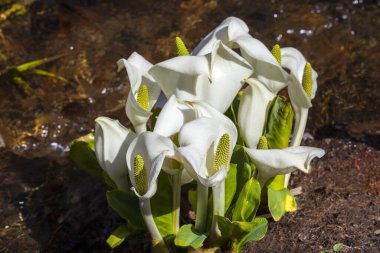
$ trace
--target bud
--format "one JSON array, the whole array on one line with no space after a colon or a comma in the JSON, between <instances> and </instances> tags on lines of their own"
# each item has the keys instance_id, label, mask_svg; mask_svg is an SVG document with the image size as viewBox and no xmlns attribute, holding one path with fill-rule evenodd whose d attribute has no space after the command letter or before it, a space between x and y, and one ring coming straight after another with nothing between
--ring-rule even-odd
<instances>
[{"instance_id":1,"label":"bud","mask_svg":"<svg viewBox=\"0 0 380 253\"><path fill-rule=\"evenodd\" d=\"M177 52L179 56L186 56L190 55L183 41L180 37L176 37L176 42Z\"/></svg>"},{"instance_id":2,"label":"bud","mask_svg":"<svg viewBox=\"0 0 380 253\"><path fill-rule=\"evenodd\" d=\"M272 54L280 65L281 65L281 49L279 45L277 43L272 49L272 51L271 49Z\"/></svg>"}]
</instances>

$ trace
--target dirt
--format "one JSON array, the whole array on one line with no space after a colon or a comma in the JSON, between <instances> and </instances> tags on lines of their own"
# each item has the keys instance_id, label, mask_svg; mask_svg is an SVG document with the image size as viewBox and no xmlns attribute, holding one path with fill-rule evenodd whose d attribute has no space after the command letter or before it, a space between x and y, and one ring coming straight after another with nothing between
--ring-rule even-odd
<instances>
[{"instance_id":1,"label":"dirt","mask_svg":"<svg viewBox=\"0 0 380 253\"><path fill-rule=\"evenodd\" d=\"M378 252L380 245L380 218L379 214L380 208L380 152L362 143L347 139L325 138L321 140L305 142L305 144L324 148L327 152L325 157L314 163L314 169L309 176L299 173L292 177L290 188L302 186L302 193L296 197L298 205L298 211L288 215L278 222L272 222L267 235L262 241L246 248L248 252L319 252L323 250L332 249L333 245L339 243L346 245L344 252Z\"/></svg>"},{"instance_id":2,"label":"dirt","mask_svg":"<svg viewBox=\"0 0 380 253\"><path fill-rule=\"evenodd\" d=\"M110 232L123 222L107 205L105 198L106 187L75 167L68 157L69 144L72 139L93 131L95 117L104 115L120 119L125 125L129 124L124 111L124 105L129 87L124 73L117 73L115 63L119 58L127 57L135 50L154 63L175 55L174 38L179 34L191 50L203 36L231 14L239 17L247 22L253 35L270 47L275 44L297 47L304 53L318 73L318 91L310 113L305 144L323 148L328 152L324 158L314 163L314 171L309 175L297 174L292 178L291 187L302 187L302 193L297 196L298 211L287 215L279 222L271 221L268 235L261 241L246 247L246 252L318 252L331 249L337 243L344 243L344 252L378 252L380 247L380 169L380 128L379 67L378 54L380 47L379 26L380 2L375 0L329 1L242 1L191 0L187 1L101 1L97 0L63 1L58 0L40 1L31 0L23 1L0 1L0 13L4 13L14 3L23 3L27 9L26 13L0 19L0 252L112 252L104 242ZM40 67L64 77L68 82L32 75L24 76L30 86L29 90L12 82L8 67L66 52L65 57ZM113 252L149 252L149 248L140 243L147 239L142 237L125 243Z\"/></svg>"},{"instance_id":3,"label":"dirt","mask_svg":"<svg viewBox=\"0 0 380 253\"><path fill-rule=\"evenodd\" d=\"M291 187L302 187L302 193L297 195L298 211L287 215L278 222L271 221L267 235L263 240L245 247L246 252L319 252L324 249L331 249L334 244L341 243L345 245L345 252L377 252L380 245L380 215L380 173L380 151L367 145L348 138L341 139L335 136L306 142L307 145L324 148L328 153L325 157L313 163L313 170L309 176L297 172L292 178ZM3 218L0 222L0 252L110 252L105 240L109 233L123 222L107 206L104 194L106 187L74 167L68 158L56 160L46 158L26 159L4 150L1 154L1 159L10 165L1 167L0 188L0 200L2 204L0 214ZM114 252L149 252L149 248L139 245L145 238L139 238L126 243Z\"/></svg>"}]
</instances>

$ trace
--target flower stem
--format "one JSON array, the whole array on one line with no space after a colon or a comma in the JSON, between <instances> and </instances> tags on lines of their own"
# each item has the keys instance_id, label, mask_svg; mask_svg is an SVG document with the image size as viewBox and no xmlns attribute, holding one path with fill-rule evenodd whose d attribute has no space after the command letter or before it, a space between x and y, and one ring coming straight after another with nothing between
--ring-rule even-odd
<instances>
[{"instance_id":1,"label":"flower stem","mask_svg":"<svg viewBox=\"0 0 380 253\"><path fill-rule=\"evenodd\" d=\"M140 210L148 230L152 238L153 248L153 252L161 253L168 252L168 251L161 235L155 223L152 215L150 203L150 199L148 199L140 198L140 203L139 201L140 206Z\"/></svg>"},{"instance_id":2,"label":"flower stem","mask_svg":"<svg viewBox=\"0 0 380 253\"><path fill-rule=\"evenodd\" d=\"M181 181L182 169L179 169L178 173L173 175L172 177L173 193L173 234L175 234L178 232L180 225L180 221L179 223L180 217L180 210L181 190Z\"/></svg>"},{"instance_id":3,"label":"flower stem","mask_svg":"<svg viewBox=\"0 0 380 253\"><path fill-rule=\"evenodd\" d=\"M290 146L299 146L301 143L302 139L305 129L307 121L308 112L309 108L300 108L295 114L295 120L294 133L291 142ZM285 175L285 178L284 187L287 187L290 179L291 174L289 173Z\"/></svg>"},{"instance_id":4,"label":"flower stem","mask_svg":"<svg viewBox=\"0 0 380 253\"><path fill-rule=\"evenodd\" d=\"M224 180L212 188L213 194L213 217L211 229L211 237L215 239L221 236L221 233L218 227L217 220L217 216L224 216L225 208L225 182Z\"/></svg>"},{"instance_id":5,"label":"flower stem","mask_svg":"<svg viewBox=\"0 0 380 253\"><path fill-rule=\"evenodd\" d=\"M136 135L137 133L138 135L144 132L146 132L147 128L146 129L146 124L139 124L141 125L136 125L135 128Z\"/></svg>"},{"instance_id":6,"label":"flower stem","mask_svg":"<svg viewBox=\"0 0 380 253\"><path fill-rule=\"evenodd\" d=\"M295 114L296 117L294 129L294 134L292 138L290 146L299 146L301 143L302 139L305 129L306 126L308 113L308 109L306 108L300 108L300 109L296 115Z\"/></svg>"},{"instance_id":7,"label":"flower stem","mask_svg":"<svg viewBox=\"0 0 380 253\"><path fill-rule=\"evenodd\" d=\"M196 216L195 229L200 232L204 232L206 224L207 215L208 195L208 187L199 182L197 182L197 205Z\"/></svg>"}]
</instances>

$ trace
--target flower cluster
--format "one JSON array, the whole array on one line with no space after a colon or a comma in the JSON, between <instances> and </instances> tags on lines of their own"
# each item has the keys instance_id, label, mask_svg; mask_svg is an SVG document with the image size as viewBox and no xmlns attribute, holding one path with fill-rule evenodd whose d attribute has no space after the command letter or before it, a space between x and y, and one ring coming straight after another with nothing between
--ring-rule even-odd
<instances>
[{"instance_id":1,"label":"flower cluster","mask_svg":"<svg viewBox=\"0 0 380 253\"><path fill-rule=\"evenodd\" d=\"M207 237L209 245L221 245L228 239L233 240L233 247L238 249L247 242L261 239L267 230L267 220L258 214L261 206L267 205L274 220L279 220L284 213L296 209L295 199L287 188L288 179L285 175L297 170L309 173L311 159L324 156L324 151L318 148L300 146L309 109L317 88L317 74L299 51L294 48L280 48L277 44L271 50L249 34L248 26L239 18L231 17L225 20L202 40L190 54L182 40L177 37L176 42L179 56L153 65L136 53L117 62L118 70L126 69L130 83L130 90L126 104L126 113L133 126L133 130L126 128L117 121L106 117L97 117L93 150L107 182L116 189L106 193L109 203L128 223L115 231L108 241L110 245L116 246L127 236L148 231L151 236L154 250L165 252L174 246L199 248ZM180 227L180 201L186 193L196 216L194 226L187 224ZM281 91L287 89L288 98L277 95Z\"/></svg>"}]
</instances>

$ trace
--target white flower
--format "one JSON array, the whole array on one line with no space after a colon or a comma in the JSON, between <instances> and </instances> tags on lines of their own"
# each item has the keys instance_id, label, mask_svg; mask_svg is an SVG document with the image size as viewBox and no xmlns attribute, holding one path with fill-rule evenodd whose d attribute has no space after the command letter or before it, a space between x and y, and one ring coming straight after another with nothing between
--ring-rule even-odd
<instances>
[{"instance_id":1,"label":"white flower","mask_svg":"<svg viewBox=\"0 0 380 253\"><path fill-rule=\"evenodd\" d=\"M176 95L177 99L185 101L202 101L207 103L221 112L225 112L228 108L243 84L245 79L249 77L253 72L251 66L243 58L218 40L213 46L212 50L209 54L202 56L179 56L157 64L151 68L149 72L157 82L164 94L168 97Z\"/></svg>"},{"instance_id":2,"label":"white flower","mask_svg":"<svg viewBox=\"0 0 380 253\"><path fill-rule=\"evenodd\" d=\"M151 115L152 115L151 110L156 102L160 94L160 89L153 78L148 72L153 65L147 61L140 55L135 52L127 59L120 59L117 63L119 72L124 66L127 71L131 86L126 105L126 114L133 125L137 134L146 131L146 123Z\"/></svg>"},{"instance_id":3,"label":"white flower","mask_svg":"<svg viewBox=\"0 0 380 253\"><path fill-rule=\"evenodd\" d=\"M311 67L302 54L295 48L288 47L281 49L282 66L290 70L290 75L291 77L288 89L289 96L292 103L295 114L295 125L291 145L296 146L300 145L307 121L308 109L312 106L311 101L315 96L317 88L317 74Z\"/></svg>"},{"instance_id":4,"label":"white flower","mask_svg":"<svg viewBox=\"0 0 380 253\"><path fill-rule=\"evenodd\" d=\"M159 243L164 248L162 252L166 252L163 239L153 218L149 200L153 197L157 190L157 179L162 169L169 173L176 174L182 169L177 161L180 160L180 157L173 142L168 138L155 133L146 131L142 133L132 141L127 151L126 158L130 180L132 185L131 189L139 199L141 213L148 229L152 237L154 244ZM179 221L179 199L176 199L176 205L173 201L173 208L178 209L176 217L174 232L178 231ZM180 184L173 183L173 196L176 191L180 191Z\"/></svg>"},{"instance_id":5,"label":"white flower","mask_svg":"<svg viewBox=\"0 0 380 253\"><path fill-rule=\"evenodd\" d=\"M235 39L243 35L248 35L249 29L245 22L239 18L233 17L229 17L224 20L221 24L208 34L196 47L192 52L191 55L205 55L211 52L215 43L220 40L226 45L231 48L233 48Z\"/></svg>"},{"instance_id":6,"label":"white flower","mask_svg":"<svg viewBox=\"0 0 380 253\"><path fill-rule=\"evenodd\" d=\"M174 94L172 95L167 102L160 113L157 119L153 132L161 135L166 137L170 137L174 140L177 145L179 145L178 140L178 134L183 125L198 118L203 117L207 117L223 121L227 118L221 113L212 107L205 103L200 101L189 102L185 101L178 101ZM183 170L181 180L182 184L188 183L194 179L189 175L187 170Z\"/></svg>"},{"instance_id":7,"label":"white flower","mask_svg":"<svg viewBox=\"0 0 380 253\"><path fill-rule=\"evenodd\" d=\"M280 90L287 86L287 82L289 78L288 73L284 70L268 48L260 41L247 34L243 36L239 37L234 41L239 47L243 58L246 59L253 68L254 72L251 77L256 79L260 81L265 84L268 89L273 91L276 93Z\"/></svg>"},{"instance_id":8,"label":"white flower","mask_svg":"<svg viewBox=\"0 0 380 253\"><path fill-rule=\"evenodd\" d=\"M183 101L178 101L175 95L172 95L168 100L162 109L158 117L155 125L154 132L167 137L171 137L178 133L182 126L186 123L195 119L196 117L196 113L193 107L190 103Z\"/></svg>"},{"instance_id":9,"label":"white flower","mask_svg":"<svg viewBox=\"0 0 380 253\"><path fill-rule=\"evenodd\" d=\"M204 185L208 187L214 186L225 179L229 166L231 155L237 140L237 130L232 121L225 117L224 121L210 118L202 117L185 124L182 128L179 134L179 141L180 147L177 151L182 154L185 161L185 168L191 176L199 181Z\"/></svg>"},{"instance_id":10,"label":"white flower","mask_svg":"<svg viewBox=\"0 0 380 253\"><path fill-rule=\"evenodd\" d=\"M252 66L254 72L251 77L259 80L264 83L271 90L280 90L287 85L288 75L286 71L284 70L268 48L260 41L254 38L248 33L249 29L245 22L238 18L234 17L230 17L226 19L216 28L205 37L192 52L192 55L205 55L211 52L214 45L219 40L230 48L236 49L240 49L241 56Z\"/></svg>"},{"instance_id":11,"label":"white flower","mask_svg":"<svg viewBox=\"0 0 380 253\"><path fill-rule=\"evenodd\" d=\"M217 119L213 118L202 117L185 124L182 128L179 134L179 140L180 148L177 150L183 155L185 168L192 177L198 181L197 188L197 216L195 224L195 228L199 231L204 231L207 216L208 194L208 187L213 187L213 214L218 215L224 215L224 208L225 186L224 182L229 169L231 156L237 140L237 129L231 120L223 115ZM215 216L213 216L211 233L215 235L220 235Z\"/></svg>"},{"instance_id":12,"label":"white flower","mask_svg":"<svg viewBox=\"0 0 380 253\"><path fill-rule=\"evenodd\" d=\"M247 79L248 88L244 89L243 94L240 100L238 115L238 123L240 128L240 132L245 143L249 148L256 148L260 138L262 136L265 122L266 114L267 107L271 100L276 96L277 90L272 90L263 83L256 79Z\"/></svg>"},{"instance_id":13,"label":"white flower","mask_svg":"<svg viewBox=\"0 0 380 253\"><path fill-rule=\"evenodd\" d=\"M315 157L321 158L326 152L322 149L318 148L301 146L291 147L283 149L268 149L270 150L261 149L245 148L247 153L255 164L258 170L258 178L261 186L263 187L267 181L269 179L277 175L290 173L298 169L308 174L311 168L310 163Z\"/></svg>"},{"instance_id":14,"label":"white flower","mask_svg":"<svg viewBox=\"0 0 380 253\"><path fill-rule=\"evenodd\" d=\"M133 132L121 125L119 121L104 117L100 117L96 119L95 132L95 153L98 161L103 170L104 170L115 183L118 188L124 190L128 190L128 171L125 156L129 145L136 136Z\"/></svg>"},{"instance_id":15,"label":"white flower","mask_svg":"<svg viewBox=\"0 0 380 253\"><path fill-rule=\"evenodd\" d=\"M168 138L152 132L142 132L137 138L135 138L132 142L129 147L126 154L126 158L130 180L132 184L132 189L139 198L149 199L156 193L157 187L157 178L163 166L165 159L173 159L178 161L182 160L176 150L176 148L173 142ZM176 168L170 166L174 163L166 162L164 169L171 174Z\"/></svg>"},{"instance_id":16,"label":"white flower","mask_svg":"<svg viewBox=\"0 0 380 253\"><path fill-rule=\"evenodd\" d=\"M155 125L154 132L167 137L171 137L178 133L184 124L201 117L206 117L213 118L219 120L225 120L225 116L221 113L206 103L201 101L195 101L191 102L187 101L179 101L174 94L167 100L167 102L161 111L158 117Z\"/></svg>"}]
</instances>

